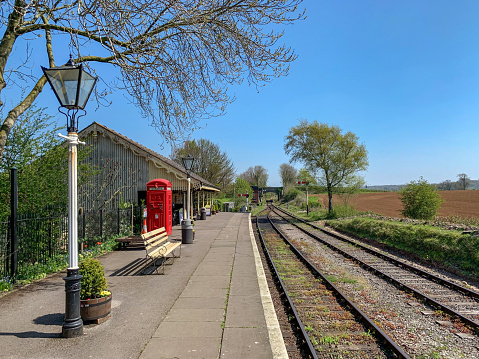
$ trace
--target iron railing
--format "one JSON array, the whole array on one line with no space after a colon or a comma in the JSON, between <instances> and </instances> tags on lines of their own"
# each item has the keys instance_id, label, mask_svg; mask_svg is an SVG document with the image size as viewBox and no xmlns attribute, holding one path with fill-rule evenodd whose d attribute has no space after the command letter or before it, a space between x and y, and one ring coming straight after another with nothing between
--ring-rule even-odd
<instances>
[{"instance_id":1,"label":"iron railing","mask_svg":"<svg viewBox=\"0 0 479 359\"><path fill-rule=\"evenodd\" d=\"M27 266L31 266L40 263L44 264L51 259L68 253L68 214L63 210L53 211L49 210L39 214L19 214L16 221L17 231L17 274ZM101 210L85 212L78 215L78 241L84 246L92 246L99 240L113 235L130 234L141 234L143 209L139 207L129 207L110 210ZM0 280L14 278L16 273L12 273L11 232L10 228L11 224L10 218L4 218L0 223Z\"/></svg>"}]
</instances>

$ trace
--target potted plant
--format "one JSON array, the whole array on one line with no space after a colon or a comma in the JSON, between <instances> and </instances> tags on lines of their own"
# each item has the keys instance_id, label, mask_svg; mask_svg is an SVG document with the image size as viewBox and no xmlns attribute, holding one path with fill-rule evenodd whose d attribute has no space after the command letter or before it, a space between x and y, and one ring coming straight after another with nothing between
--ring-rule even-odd
<instances>
[{"instance_id":1,"label":"potted plant","mask_svg":"<svg viewBox=\"0 0 479 359\"><path fill-rule=\"evenodd\" d=\"M89 258L79 263L79 273L83 276L81 280L80 301L80 312L83 322L94 322L98 324L102 323L110 317L111 307L111 300L112 296L111 292L107 290L108 286L104 273L104 269L99 260L91 258Z\"/></svg>"}]
</instances>

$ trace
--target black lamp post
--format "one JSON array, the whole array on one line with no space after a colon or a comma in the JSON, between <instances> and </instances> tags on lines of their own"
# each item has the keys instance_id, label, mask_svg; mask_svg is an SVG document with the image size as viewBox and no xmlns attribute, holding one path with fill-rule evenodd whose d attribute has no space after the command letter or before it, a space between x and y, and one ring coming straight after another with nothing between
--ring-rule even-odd
<instances>
[{"instance_id":1,"label":"black lamp post","mask_svg":"<svg viewBox=\"0 0 479 359\"><path fill-rule=\"evenodd\" d=\"M67 277L64 278L66 295L65 318L62 328L62 336L66 338L76 337L83 334L83 324L80 313L80 290L81 286L78 263L77 184L77 145L82 142L78 140L78 118L87 114L84 109L96 83L97 79L85 71L82 64L74 65L71 55L67 65L48 69L41 67L60 104L59 111L67 116L67 126L68 136L58 135L69 142L69 178L68 185L69 207L68 216L69 228L68 232L69 242L68 250L69 256L69 266L67 270ZM80 116L76 116L80 110L83 112ZM61 110L66 108L66 112Z\"/></svg>"}]
</instances>

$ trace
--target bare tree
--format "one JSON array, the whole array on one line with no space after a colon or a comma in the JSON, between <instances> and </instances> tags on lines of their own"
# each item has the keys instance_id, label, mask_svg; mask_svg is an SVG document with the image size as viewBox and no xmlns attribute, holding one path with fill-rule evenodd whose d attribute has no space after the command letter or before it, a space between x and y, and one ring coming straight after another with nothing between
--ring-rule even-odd
<instances>
[{"instance_id":1,"label":"bare tree","mask_svg":"<svg viewBox=\"0 0 479 359\"><path fill-rule=\"evenodd\" d=\"M285 188L291 185L295 184L296 179L297 175L297 171L292 165L285 163L284 163L280 165L279 173L281 177L283 188Z\"/></svg>"},{"instance_id":2,"label":"bare tree","mask_svg":"<svg viewBox=\"0 0 479 359\"><path fill-rule=\"evenodd\" d=\"M263 166L258 165L253 167L249 167L246 171L239 175L240 178L246 181L252 186L265 187L267 184L268 176L269 178L267 171Z\"/></svg>"},{"instance_id":3,"label":"bare tree","mask_svg":"<svg viewBox=\"0 0 479 359\"><path fill-rule=\"evenodd\" d=\"M449 190L453 190L455 186L455 182L454 184L451 180L445 180L437 185L437 187L439 190L443 190L445 191Z\"/></svg>"},{"instance_id":4,"label":"bare tree","mask_svg":"<svg viewBox=\"0 0 479 359\"><path fill-rule=\"evenodd\" d=\"M38 50L43 46L50 68L56 65L54 50L61 51L60 63L65 62L65 34L75 62L84 62L94 72L93 63L108 63L118 69L117 78L110 83L103 82L104 88L97 90L96 95L99 100L115 89L125 90L142 113L168 142L183 138L190 131L198 127L201 120L224 113L225 107L232 99L227 92L227 85L239 83L246 79L249 83L258 86L288 73L288 64L296 58L291 49L280 43L283 33L278 25L287 24L304 17L296 8L303 0L220 0L214 1L192 0L1 0L0 5L0 19L4 33L0 41L0 99L8 98L14 105L3 120L0 130L0 162L7 138L18 117L31 106L47 82L34 60L42 55ZM22 95L14 100L12 87L22 87ZM31 55L35 47L35 57Z\"/></svg>"},{"instance_id":5,"label":"bare tree","mask_svg":"<svg viewBox=\"0 0 479 359\"><path fill-rule=\"evenodd\" d=\"M193 164L192 171L210 182L224 189L228 186L233 183L235 172L234 166L232 160L228 158L226 152L222 152L217 144L205 139L200 139L198 140L186 141L182 147L174 150L171 156L173 160L181 165L183 165L181 158L191 154L195 159Z\"/></svg>"},{"instance_id":6,"label":"bare tree","mask_svg":"<svg viewBox=\"0 0 479 359\"><path fill-rule=\"evenodd\" d=\"M470 184L470 178L464 173L462 173L457 175L458 179L458 181L457 181L459 189L464 190L466 190Z\"/></svg>"}]
</instances>

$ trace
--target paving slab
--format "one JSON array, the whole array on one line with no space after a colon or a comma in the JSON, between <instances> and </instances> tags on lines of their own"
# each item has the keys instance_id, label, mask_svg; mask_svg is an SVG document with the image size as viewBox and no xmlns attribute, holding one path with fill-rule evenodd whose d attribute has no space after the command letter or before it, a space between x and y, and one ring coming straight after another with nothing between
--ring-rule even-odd
<instances>
[{"instance_id":1,"label":"paving slab","mask_svg":"<svg viewBox=\"0 0 479 359\"><path fill-rule=\"evenodd\" d=\"M197 275L209 276L216 275L222 275L229 276L231 272L231 265L229 264L218 263L217 265L212 264L208 264L202 265L198 267L194 274Z\"/></svg>"},{"instance_id":2,"label":"paving slab","mask_svg":"<svg viewBox=\"0 0 479 359\"><path fill-rule=\"evenodd\" d=\"M273 355L266 328L225 328L223 336L220 358L259 358L264 359L273 358Z\"/></svg>"},{"instance_id":3,"label":"paving slab","mask_svg":"<svg viewBox=\"0 0 479 359\"><path fill-rule=\"evenodd\" d=\"M236 327L240 328L253 327L266 327L266 323L264 315L257 315L263 313L263 308L262 303L255 298L248 295L243 296L230 296L228 300L228 307L226 316L225 327Z\"/></svg>"},{"instance_id":4,"label":"paving slab","mask_svg":"<svg viewBox=\"0 0 479 359\"><path fill-rule=\"evenodd\" d=\"M190 322L186 325L180 322L173 322L163 321L153 336L155 338L161 338L165 337L174 338L217 338L219 342L223 333L222 327L215 322Z\"/></svg>"},{"instance_id":5,"label":"paving slab","mask_svg":"<svg viewBox=\"0 0 479 359\"><path fill-rule=\"evenodd\" d=\"M180 309L171 309L168 314L163 321L174 322L223 322L225 313L224 309L214 308L197 308L193 309L187 308Z\"/></svg>"},{"instance_id":6,"label":"paving slab","mask_svg":"<svg viewBox=\"0 0 479 359\"><path fill-rule=\"evenodd\" d=\"M226 307L225 299L218 297L188 297L180 296L173 305L172 309L183 309L181 308L191 309L210 308L215 309L213 308L225 309Z\"/></svg>"},{"instance_id":7,"label":"paving slab","mask_svg":"<svg viewBox=\"0 0 479 359\"><path fill-rule=\"evenodd\" d=\"M191 277L189 281L188 286L193 286L197 285L205 287L222 288L228 288L230 284L230 280L231 280L230 276L225 276L227 275L221 276L217 275L213 276L204 276L196 275Z\"/></svg>"},{"instance_id":8,"label":"paving slab","mask_svg":"<svg viewBox=\"0 0 479 359\"><path fill-rule=\"evenodd\" d=\"M165 337L161 338L152 338L149 342L147 346L143 351L140 358L145 359L176 359L180 358L185 359L190 359L219 358L219 353L218 338L208 338L204 337L196 338L190 338L186 340L184 338Z\"/></svg>"},{"instance_id":9,"label":"paving slab","mask_svg":"<svg viewBox=\"0 0 479 359\"><path fill-rule=\"evenodd\" d=\"M212 288L197 286L187 286L181 294L182 298L186 297L203 298L221 298L226 300L227 296L227 289L223 288Z\"/></svg>"}]
</instances>

